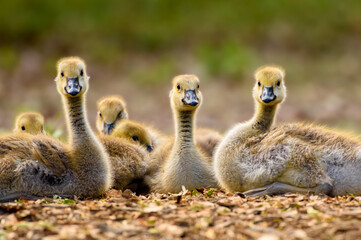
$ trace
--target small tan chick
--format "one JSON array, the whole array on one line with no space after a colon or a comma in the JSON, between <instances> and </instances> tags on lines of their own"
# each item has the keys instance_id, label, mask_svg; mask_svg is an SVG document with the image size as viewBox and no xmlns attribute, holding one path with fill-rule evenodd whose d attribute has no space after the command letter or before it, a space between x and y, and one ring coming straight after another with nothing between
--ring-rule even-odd
<instances>
[{"instance_id":1,"label":"small tan chick","mask_svg":"<svg viewBox=\"0 0 361 240\"><path fill-rule=\"evenodd\" d=\"M212 166L209 159L195 144L194 140L195 118L196 112L202 102L202 95L199 89L199 79L193 75L183 75L173 78L173 86L170 95L170 100L174 118L175 126L175 137L173 141L171 140L166 141L157 148L152 155L152 161L150 165L150 173L146 180L153 191L167 193L169 192L176 193L181 191L183 186L187 189L206 187L216 187L218 186L214 176ZM156 170L153 174L151 170Z\"/></svg>"},{"instance_id":2,"label":"small tan chick","mask_svg":"<svg viewBox=\"0 0 361 240\"><path fill-rule=\"evenodd\" d=\"M111 134L118 125L123 121L128 119L128 115L126 107L126 103L122 97L118 96L107 96L109 97L104 97L99 100L97 105L98 109L97 121L96 123L99 133L107 134ZM150 135L152 144L152 148L155 148L167 138L157 130L152 127L138 122L132 121L132 126L136 129L143 129ZM125 137L124 132L120 134ZM136 128L134 124L137 124ZM125 124L121 129L125 126Z\"/></svg>"},{"instance_id":3,"label":"small tan chick","mask_svg":"<svg viewBox=\"0 0 361 240\"><path fill-rule=\"evenodd\" d=\"M281 125L269 130L276 111L275 106L283 100L285 95L283 71L278 68L266 66L258 70L255 75L257 83L254 91L254 95L259 104L264 105L263 107L257 107L256 116L249 122L238 125L230 131L221 143L215 155L215 169L217 178L223 187L229 191L246 191L245 194L249 196L276 195L289 192L307 194L307 193L324 194L333 196L350 194L361 195L361 142L359 138L320 126L309 124L298 123Z\"/></svg>"},{"instance_id":4,"label":"small tan chick","mask_svg":"<svg viewBox=\"0 0 361 240\"><path fill-rule=\"evenodd\" d=\"M101 133L106 134L111 134L114 129L117 125L123 119L128 119L128 114L125 100L120 96L115 95L113 96L107 96L102 98L98 100L97 104L98 112L96 123L97 130Z\"/></svg>"},{"instance_id":5,"label":"small tan chick","mask_svg":"<svg viewBox=\"0 0 361 240\"><path fill-rule=\"evenodd\" d=\"M274 66L265 66L256 70L255 75L255 85L253 89L253 96L255 103L255 113L252 119L246 122L238 124L229 131L218 146L215 155L214 167L217 179L221 186L228 191L232 192L237 191L245 191L254 187L254 182L251 168L257 169L252 162L248 162L248 158L245 158L245 153L248 149L245 143L250 139L258 136L266 132L272 127L278 107L284 100L286 96L286 88L284 84L285 71L282 68ZM261 176L262 172L258 172L259 176ZM267 170L272 172L272 169Z\"/></svg>"},{"instance_id":6,"label":"small tan chick","mask_svg":"<svg viewBox=\"0 0 361 240\"><path fill-rule=\"evenodd\" d=\"M128 139L111 136L116 128L124 121L128 119L128 114L125 100L119 96L108 96L100 99L97 104L98 112L96 125L99 132L98 138L105 147L111 161L114 179L113 188L120 189L118 190L130 189L138 194L146 194L150 189L144 183L144 177L150 161L148 152L141 146L127 140Z\"/></svg>"},{"instance_id":7,"label":"small tan chick","mask_svg":"<svg viewBox=\"0 0 361 240\"><path fill-rule=\"evenodd\" d=\"M26 198L58 195L63 196L77 196L81 197L92 196L98 196L105 193L112 184L112 178L109 158L104 149L93 133L89 125L85 109L85 103L86 93L89 87L89 79L84 61L77 57L63 58L58 62L56 84L57 89L62 98L69 138L69 144L65 144L53 138L41 134L35 135L20 133L9 134L0 136L0 201L8 201L22 197Z\"/></svg>"},{"instance_id":8,"label":"small tan chick","mask_svg":"<svg viewBox=\"0 0 361 240\"><path fill-rule=\"evenodd\" d=\"M144 147L145 147L148 152L152 152L153 150L152 136L151 135L148 131L143 125L131 120L122 120L113 131L111 134L113 136L126 139L131 142L134 143L139 144Z\"/></svg>"},{"instance_id":9,"label":"small tan chick","mask_svg":"<svg viewBox=\"0 0 361 240\"><path fill-rule=\"evenodd\" d=\"M44 134L44 117L40 113L32 112L27 112L23 113L16 117L15 124L14 132L17 133L41 134Z\"/></svg>"}]
</instances>

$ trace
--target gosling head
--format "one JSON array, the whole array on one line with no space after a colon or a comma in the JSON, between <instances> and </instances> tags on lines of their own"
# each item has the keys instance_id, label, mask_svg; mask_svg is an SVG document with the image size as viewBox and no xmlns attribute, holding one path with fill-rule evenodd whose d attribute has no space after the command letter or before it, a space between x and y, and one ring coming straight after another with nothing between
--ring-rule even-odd
<instances>
[{"instance_id":1,"label":"gosling head","mask_svg":"<svg viewBox=\"0 0 361 240\"><path fill-rule=\"evenodd\" d=\"M257 69L254 75L256 82L255 86L253 90L253 97L260 103L264 105L275 105L281 103L285 99L286 95L286 88L284 84L285 71L281 67L275 66L264 66Z\"/></svg>"},{"instance_id":2,"label":"gosling head","mask_svg":"<svg viewBox=\"0 0 361 240\"><path fill-rule=\"evenodd\" d=\"M132 121L126 120L125 120L120 123L117 126L114 130L112 134L112 135L117 137L124 138L132 142L138 143L146 148L148 152L152 152L153 148L152 139L150 134L144 127L137 123Z\"/></svg>"},{"instance_id":3,"label":"gosling head","mask_svg":"<svg viewBox=\"0 0 361 240\"><path fill-rule=\"evenodd\" d=\"M38 134L43 134L44 132L44 118L41 114L33 112L27 112L19 115L16 119L14 132L18 133L22 132L23 133L27 133L35 135Z\"/></svg>"},{"instance_id":4,"label":"gosling head","mask_svg":"<svg viewBox=\"0 0 361 240\"><path fill-rule=\"evenodd\" d=\"M128 119L128 114L125 101L122 97L118 96L107 96L98 100L97 105L98 110L97 117L96 125L99 132L105 134L110 134L114 129L117 124L123 119Z\"/></svg>"},{"instance_id":5,"label":"gosling head","mask_svg":"<svg viewBox=\"0 0 361 240\"><path fill-rule=\"evenodd\" d=\"M200 91L200 82L197 76L193 75L178 75L173 80L173 87L170 93L171 104L174 109L180 111L191 111L197 109L201 105L202 99L202 95Z\"/></svg>"},{"instance_id":6,"label":"gosling head","mask_svg":"<svg viewBox=\"0 0 361 240\"><path fill-rule=\"evenodd\" d=\"M55 80L57 85L58 92L63 95L70 98L79 97L86 93L88 89L89 82L89 78L87 75L85 62L81 58L77 57L68 57L59 60L57 66L57 76Z\"/></svg>"}]
</instances>

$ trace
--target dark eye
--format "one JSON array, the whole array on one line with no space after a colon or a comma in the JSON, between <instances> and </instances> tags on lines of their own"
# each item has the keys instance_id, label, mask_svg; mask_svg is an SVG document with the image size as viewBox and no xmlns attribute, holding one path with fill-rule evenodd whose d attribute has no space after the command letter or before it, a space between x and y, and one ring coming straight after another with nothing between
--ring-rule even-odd
<instances>
[{"instance_id":1,"label":"dark eye","mask_svg":"<svg viewBox=\"0 0 361 240\"><path fill-rule=\"evenodd\" d=\"M81 69L80 74L80 76L83 76L84 74L83 69Z\"/></svg>"},{"instance_id":2,"label":"dark eye","mask_svg":"<svg viewBox=\"0 0 361 240\"><path fill-rule=\"evenodd\" d=\"M199 83L197 87L199 90L200 86Z\"/></svg>"},{"instance_id":3,"label":"dark eye","mask_svg":"<svg viewBox=\"0 0 361 240\"><path fill-rule=\"evenodd\" d=\"M132 136L132 139L135 141L139 141L139 138L136 136Z\"/></svg>"},{"instance_id":4,"label":"dark eye","mask_svg":"<svg viewBox=\"0 0 361 240\"><path fill-rule=\"evenodd\" d=\"M64 77L64 73L62 71L61 73L61 77Z\"/></svg>"},{"instance_id":5,"label":"dark eye","mask_svg":"<svg viewBox=\"0 0 361 240\"><path fill-rule=\"evenodd\" d=\"M100 112L99 111L99 116L102 117L102 113Z\"/></svg>"},{"instance_id":6,"label":"dark eye","mask_svg":"<svg viewBox=\"0 0 361 240\"><path fill-rule=\"evenodd\" d=\"M279 87L281 83L279 79L277 82L277 86Z\"/></svg>"},{"instance_id":7,"label":"dark eye","mask_svg":"<svg viewBox=\"0 0 361 240\"><path fill-rule=\"evenodd\" d=\"M260 88L261 84L260 81L258 81L258 85Z\"/></svg>"},{"instance_id":8,"label":"dark eye","mask_svg":"<svg viewBox=\"0 0 361 240\"><path fill-rule=\"evenodd\" d=\"M118 115L118 118L122 118L122 111L120 111Z\"/></svg>"},{"instance_id":9,"label":"dark eye","mask_svg":"<svg viewBox=\"0 0 361 240\"><path fill-rule=\"evenodd\" d=\"M180 89L180 85L178 83L177 88L179 91Z\"/></svg>"},{"instance_id":10,"label":"dark eye","mask_svg":"<svg viewBox=\"0 0 361 240\"><path fill-rule=\"evenodd\" d=\"M22 131L25 131L25 127L23 126L21 127Z\"/></svg>"}]
</instances>

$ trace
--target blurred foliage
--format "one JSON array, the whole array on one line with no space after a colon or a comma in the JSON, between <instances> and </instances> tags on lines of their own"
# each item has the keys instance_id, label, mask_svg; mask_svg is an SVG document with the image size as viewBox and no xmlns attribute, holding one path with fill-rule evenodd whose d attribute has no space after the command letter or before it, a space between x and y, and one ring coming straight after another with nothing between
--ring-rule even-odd
<instances>
[{"instance_id":1,"label":"blurred foliage","mask_svg":"<svg viewBox=\"0 0 361 240\"><path fill-rule=\"evenodd\" d=\"M183 51L194 52L196 60L201 62L208 73L233 79L242 76L246 68L253 66L252 62L265 50L300 52L310 56L320 55L330 51L336 52L341 50L351 42L359 42L361 34L361 1L314 0L294 1L281 0L241 1L231 0L224 2L204 0L194 1L186 0L177 2L166 0L133 1L63 0L48 1L40 0L14 0L0 2L0 68L10 70L16 65L17 56L23 49L34 47L48 58L53 59L66 55L80 55L90 60L110 65L118 60L126 61L129 55L136 53L160 55L174 51L183 52ZM158 62L146 65L145 70L153 69L148 77L135 73L140 82L148 80L152 83L176 68L173 63L160 58Z\"/></svg>"}]
</instances>

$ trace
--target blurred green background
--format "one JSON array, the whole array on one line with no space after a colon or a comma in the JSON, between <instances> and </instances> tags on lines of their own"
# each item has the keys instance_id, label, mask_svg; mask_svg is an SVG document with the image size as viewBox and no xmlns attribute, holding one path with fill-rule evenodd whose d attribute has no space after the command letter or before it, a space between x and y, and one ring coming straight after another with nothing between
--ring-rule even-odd
<instances>
[{"instance_id":1,"label":"blurred green background","mask_svg":"<svg viewBox=\"0 0 361 240\"><path fill-rule=\"evenodd\" d=\"M192 73L200 77L204 101L198 115L198 125L213 127L223 132L237 122L249 119L253 113L253 101L251 95L253 83L253 72L258 66L266 64L279 64L287 70L286 82L288 89L288 97L279 114L278 121L312 121L361 133L361 67L360 60L361 46L361 1L311 0L296 1L276 0L252 1L187 1L154 0L112 1L80 0L67 1L13 0L0 2L0 127L5 131L12 129L14 117L20 112L28 110L38 111L44 114L48 123L48 130L64 129L61 103L54 84L56 60L63 56L80 55L88 64L88 73L91 77L91 88L88 95L88 111L91 122L95 121L97 99L108 94L121 94L128 102L130 118L151 124L167 132L172 132L173 124L168 97L172 77L179 74Z\"/></svg>"}]
</instances>

